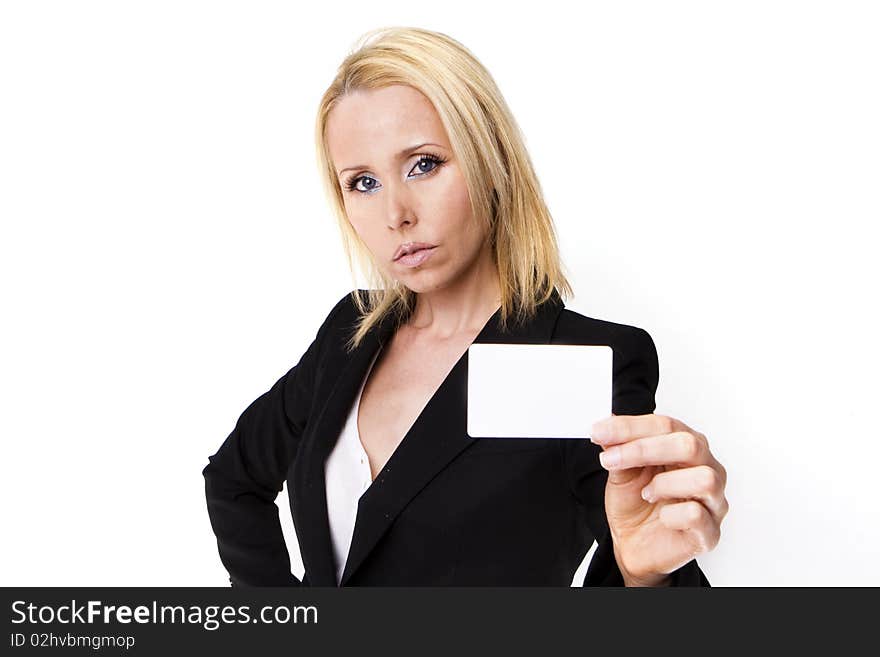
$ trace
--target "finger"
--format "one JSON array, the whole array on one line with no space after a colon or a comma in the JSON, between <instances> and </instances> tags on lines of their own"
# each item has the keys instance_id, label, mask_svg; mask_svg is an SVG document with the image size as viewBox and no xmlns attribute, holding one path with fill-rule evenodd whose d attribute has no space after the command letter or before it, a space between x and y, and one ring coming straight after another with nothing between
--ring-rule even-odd
<instances>
[{"instance_id":1,"label":"finger","mask_svg":"<svg viewBox=\"0 0 880 657\"><path fill-rule=\"evenodd\" d=\"M720 539L720 525L714 521L708 509L697 501L690 500L678 503L663 505L660 509L659 518L662 524L671 529L679 530L684 532L693 548L692 552L694 557L701 553L711 551L718 543Z\"/></svg>"},{"instance_id":2,"label":"finger","mask_svg":"<svg viewBox=\"0 0 880 657\"><path fill-rule=\"evenodd\" d=\"M663 415L648 414L644 415L613 415L594 424L591 429L590 440L596 444L607 445L624 443L638 438L666 434L683 431L699 434L678 419Z\"/></svg>"},{"instance_id":3,"label":"finger","mask_svg":"<svg viewBox=\"0 0 880 657\"><path fill-rule=\"evenodd\" d=\"M707 463L711 457L705 444L699 437L687 432L679 432L669 434L635 439L629 442L604 448L599 456L602 466L610 470L617 470L650 465L679 465L691 466Z\"/></svg>"},{"instance_id":4,"label":"finger","mask_svg":"<svg viewBox=\"0 0 880 657\"><path fill-rule=\"evenodd\" d=\"M724 481L719 471L710 465L705 464L658 473L643 489L642 498L651 503L661 500L678 499L684 500L691 499L699 501L710 511L715 522L720 524L728 510L728 503L724 495Z\"/></svg>"}]
</instances>

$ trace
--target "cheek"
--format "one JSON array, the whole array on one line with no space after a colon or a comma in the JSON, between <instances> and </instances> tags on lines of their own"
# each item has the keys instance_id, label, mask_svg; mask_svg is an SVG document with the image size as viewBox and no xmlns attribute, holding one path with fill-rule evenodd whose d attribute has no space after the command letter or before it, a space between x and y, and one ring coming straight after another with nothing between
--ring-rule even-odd
<instances>
[{"instance_id":1,"label":"cheek","mask_svg":"<svg viewBox=\"0 0 880 657\"><path fill-rule=\"evenodd\" d=\"M371 234L369 228L371 224L366 218L357 215L353 216L349 213L348 218L348 223L361 240L371 252L375 252L375 238Z\"/></svg>"},{"instance_id":2,"label":"cheek","mask_svg":"<svg viewBox=\"0 0 880 657\"><path fill-rule=\"evenodd\" d=\"M469 193L463 176L456 171L454 175L448 177L446 184L438 186L437 207L442 207L446 225L454 228L457 234L463 237L472 233L473 225Z\"/></svg>"},{"instance_id":3,"label":"cheek","mask_svg":"<svg viewBox=\"0 0 880 657\"><path fill-rule=\"evenodd\" d=\"M370 253L378 267L386 267L385 255L389 248L388 237L383 230L381 222L377 222L367 217L360 217L349 221L349 222L368 252Z\"/></svg>"},{"instance_id":4,"label":"cheek","mask_svg":"<svg viewBox=\"0 0 880 657\"><path fill-rule=\"evenodd\" d=\"M349 224L354 230L364 241L368 241L370 228L372 224L370 217L362 210L357 209L357 204L350 204L346 203L345 209Z\"/></svg>"}]
</instances>

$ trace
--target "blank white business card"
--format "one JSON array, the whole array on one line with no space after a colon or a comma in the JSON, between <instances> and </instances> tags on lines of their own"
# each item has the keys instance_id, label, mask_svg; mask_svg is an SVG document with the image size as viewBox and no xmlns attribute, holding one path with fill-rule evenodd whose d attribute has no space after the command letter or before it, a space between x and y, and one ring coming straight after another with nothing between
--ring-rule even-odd
<instances>
[{"instance_id":1,"label":"blank white business card","mask_svg":"<svg viewBox=\"0 0 880 657\"><path fill-rule=\"evenodd\" d=\"M470 346L468 352L467 415L467 431L470 437L588 438L593 423L611 415L612 401L613 349L606 345L553 345L476 343Z\"/></svg>"}]
</instances>

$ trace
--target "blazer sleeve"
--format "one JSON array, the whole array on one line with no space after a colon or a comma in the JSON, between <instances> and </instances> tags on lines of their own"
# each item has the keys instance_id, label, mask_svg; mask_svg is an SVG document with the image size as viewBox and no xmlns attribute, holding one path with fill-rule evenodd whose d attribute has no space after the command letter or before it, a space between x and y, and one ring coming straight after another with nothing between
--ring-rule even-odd
<instances>
[{"instance_id":1,"label":"blazer sleeve","mask_svg":"<svg viewBox=\"0 0 880 657\"><path fill-rule=\"evenodd\" d=\"M301 436L309 417L313 396L313 383L329 327L347 299L347 294L330 312L299 362L242 412L231 432L203 470L207 508L212 528L216 536L220 558L228 572L232 586L300 586L302 582L291 573L290 562L275 500L282 489L290 464L295 457Z\"/></svg>"},{"instance_id":2,"label":"blazer sleeve","mask_svg":"<svg viewBox=\"0 0 880 657\"><path fill-rule=\"evenodd\" d=\"M588 527L598 543L582 586L625 586L613 552L613 544L605 510L605 489L608 473L598 460L601 447L587 440L562 440L563 458L567 479L573 495L586 510ZM655 396L659 378L659 367L656 347L651 337L643 328L627 327L631 330L625 334L614 348L612 413L616 415L639 415L653 413L656 407ZM672 572L672 586L711 586L694 559Z\"/></svg>"}]
</instances>

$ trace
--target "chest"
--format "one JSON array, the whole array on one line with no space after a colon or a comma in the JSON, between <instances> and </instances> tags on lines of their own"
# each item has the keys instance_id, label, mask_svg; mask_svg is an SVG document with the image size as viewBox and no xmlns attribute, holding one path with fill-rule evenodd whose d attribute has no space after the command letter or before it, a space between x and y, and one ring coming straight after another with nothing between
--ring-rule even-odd
<instances>
[{"instance_id":1,"label":"chest","mask_svg":"<svg viewBox=\"0 0 880 657\"><path fill-rule=\"evenodd\" d=\"M472 336L448 343L418 346L395 344L394 340L380 350L364 384L358 411L357 424L360 440L369 459L372 479L376 477L469 346Z\"/></svg>"}]
</instances>

